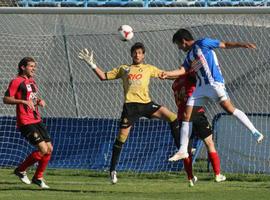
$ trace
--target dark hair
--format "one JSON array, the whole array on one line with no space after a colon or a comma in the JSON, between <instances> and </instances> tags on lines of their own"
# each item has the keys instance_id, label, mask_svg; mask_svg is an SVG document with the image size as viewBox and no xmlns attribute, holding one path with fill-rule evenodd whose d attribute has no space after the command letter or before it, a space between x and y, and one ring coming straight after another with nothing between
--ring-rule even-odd
<instances>
[{"instance_id":1,"label":"dark hair","mask_svg":"<svg viewBox=\"0 0 270 200\"><path fill-rule=\"evenodd\" d=\"M134 51L138 49L142 49L144 54L145 52L145 48L144 44L140 42L137 42L132 46L130 52L131 50L131 55L132 55Z\"/></svg>"},{"instance_id":2,"label":"dark hair","mask_svg":"<svg viewBox=\"0 0 270 200\"><path fill-rule=\"evenodd\" d=\"M23 72L22 67L21 69L22 66L26 67L29 62L35 62L34 58L30 57L23 57L25 58L21 59L18 65L18 73L20 76Z\"/></svg>"},{"instance_id":3,"label":"dark hair","mask_svg":"<svg viewBox=\"0 0 270 200\"><path fill-rule=\"evenodd\" d=\"M182 41L182 39L184 39L188 41L193 40L194 40L193 36L192 35L188 30L184 29L180 29L173 35L172 42L175 43L177 42L175 41Z\"/></svg>"}]
</instances>

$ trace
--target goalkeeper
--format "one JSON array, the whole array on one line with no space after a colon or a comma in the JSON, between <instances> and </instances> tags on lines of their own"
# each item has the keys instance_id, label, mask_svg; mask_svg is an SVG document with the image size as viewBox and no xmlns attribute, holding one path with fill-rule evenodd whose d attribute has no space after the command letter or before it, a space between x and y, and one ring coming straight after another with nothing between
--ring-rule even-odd
<instances>
[{"instance_id":1,"label":"goalkeeper","mask_svg":"<svg viewBox=\"0 0 270 200\"><path fill-rule=\"evenodd\" d=\"M156 103L151 100L149 94L149 84L151 78L157 78L161 75L162 71L156 67L149 64L144 64L145 52L145 46L141 43L135 43L131 48L132 65L122 65L107 72L103 72L94 62L93 56L93 52L89 53L87 49L82 50L79 54L79 57L87 63L101 80L112 80L121 78L123 82L124 94L125 100L121 116L120 125L120 131L114 143L110 167L110 173L111 181L114 185L117 182L116 167L122 148L128 137L131 128L136 120L137 120L141 117L154 118L159 118L168 121L170 124L172 134L177 148L180 147L179 126L176 114L167 109L167 108Z\"/></svg>"},{"instance_id":2,"label":"goalkeeper","mask_svg":"<svg viewBox=\"0 0 270 200\"><path fill-rule=\"evenodd\" d=\"M189 146L188 150L189 156L183 160L184 164L184 168L187 174L189 182L189 186L194 186L195 182L197 181L197 177L193 175L192 168L192 154L191 152L192 140L198 137L202 140L206 146L208 152L208 156L213 168L215 175L215 182L221 182L226 180L226 177L220 173L220 160L217 152L212 138L213 134L211 127L205 115L205 111L203 107L201 107L198 109L196 114L192 120L193 122L193 127L191 137L189 141ZM185 109L188 98L190 97L195 89L196 83L196 78L194 74L186 74L188 75L183 75L176 79L173 83L172 87L174 94L176 104L178 108L178 119L181 124L183 118L182 116Z\"/></svg>"}]
</instances>

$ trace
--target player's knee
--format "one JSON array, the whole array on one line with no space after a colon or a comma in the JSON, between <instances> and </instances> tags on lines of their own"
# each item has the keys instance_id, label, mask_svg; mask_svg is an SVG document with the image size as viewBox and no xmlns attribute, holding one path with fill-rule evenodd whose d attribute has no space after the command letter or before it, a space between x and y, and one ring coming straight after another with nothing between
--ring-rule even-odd
<instances>
[{"instance_id":1,"label":"player's knee","mask_svg":"<svg viewBox=\"0 0 270 200\"><path fill-rule=\"evenodd\" d=\"M232 115L236 109L235 108L231 102L232 101L227 100L220 103L220 104L225 111L230 115Z\"/></svg>"},{"instance_id":2,"label":"player's knee","mask_svg":"<svg viewBox=\"0 0 270 200\"><path fill-rule=\"evenodd\" d=\"M125 144L117 139L119 138L116 138L113 146L113 149L122 149L122 146Z\"/></svg>"},{"instance_id":3,"label":"player's knee","mask_svg":"<svg viewBox=\"0 0 270 200\"><path fill-rule=\"evenodd\" d=\"M39 151L42 156L43 156L48 153L48 147L43 147L42 149L41 147Z\"/></svg>"},{"instance_id":4,"label":"player's knee","mask_svg":"<svg viewBox=\"0 0 270 200\"><path fill-rule=\"evenodd\" d=\"M183 114L183 121L190 121L191 115L185 112Z\"/></svg>"},{"instance_id":5,"label":"player's knee","mask_svg":"<svg viewBox=\"0 0 270 200\"><path fill-rule=\"evenodd\" d=\"M170 113L168 116L168 120L171 124L172 123L176 121L177 121L177 115L175 113L171 112Z\"/></svg>"},{"instance_id":6,"label":"player's knee","mask_svg":"<svg viewBox=\"0 0 270 200\"><path fill-rule=\"evenodd\" d=\"M212 152L216 151L215 148L215 146L213 140L209 140L205 141L206 146L208 150L208 152Z\"/></svg>"},{"instance_id":7,"label":"player's knee","mask_svg":"<svg viewBox=\"0 0 270 200\"><path fill-rule=\"evenodd\" d=\"M48 145L47 155L48 154L52 154L53 150L53 146L52 145Z\"/></svg>"},{"instance_id":8,"label":"player's knee","mask_svg":"<svg viewBox=\"0 0 270 200\"><path fill-rule=\"evenodd\" d=\"M122 134L120 132L117 138L117 140L121 142L121 143L125 143L128 137L128 135Z\"/></svg>"},{"instance_id":9,"label":"player's knee","mask_svg":"<svg viewBox=\"0 0 270 200\"><path fill-rule=\"evenodd\" d=\"M52 144L51 146L50 144L43 142L45 143L41 143L43 144L39 146L39 150L40 154L44 155L43 156L47 154L51 154L53 150Z\"/></svg>"},{"instance_id":10,"label":"player's knee","mask_svg":"<svg viewBox=\"0 0 270 200\"><path fill-rule=\"evenodd\" d=\"M233 115L233 110L232 110L225 108L223 109L225 110L227 114L232 115Z\"/></svg>"}]
</instances>

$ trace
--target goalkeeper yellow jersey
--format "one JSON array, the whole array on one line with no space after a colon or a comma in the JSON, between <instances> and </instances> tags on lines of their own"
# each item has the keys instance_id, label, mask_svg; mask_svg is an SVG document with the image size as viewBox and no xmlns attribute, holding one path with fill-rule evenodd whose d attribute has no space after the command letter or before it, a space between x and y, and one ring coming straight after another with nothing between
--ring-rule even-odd
<instances>
[{"instance_id":1,"label":"goalkeeper yellow jersey","mask_svg":"<svg viewBox=\"0 0 270 200\"><path fill-rule=\"evenodd\" d=\"M157 78L162 71L156 67L152 65L146 64L140 64L136 65L122 65L117 68L115 68L110 71L106 72L106 76L107 80L111 80L121 78L123 82L124 95L125 99L125 103L148 103L152 100L151 99L149 95L149 88L150 78Z\"/></svg>"}]
</instances>

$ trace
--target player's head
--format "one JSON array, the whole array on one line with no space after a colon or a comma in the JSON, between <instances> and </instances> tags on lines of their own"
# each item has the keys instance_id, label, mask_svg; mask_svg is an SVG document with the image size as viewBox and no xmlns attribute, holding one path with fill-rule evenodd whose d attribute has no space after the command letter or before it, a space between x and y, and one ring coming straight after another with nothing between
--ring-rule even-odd
<instances>
[{"instance_id":1,"label":"player's head","mask_svg":"<svg viewBox=\"0 0 270 200\"><path fill-rule=\"evenodd\" d=\"M18 74L21 75L26 75L28 77L32 77L34 74L36 66L36 60L35 62L34 58L30 57L23 57L25 58L21 59L18 65Z\"/></svg>"},{"instance_id":2,"label":"player's head","mask_svg":"<svg viewBox=\"0 0 270 200\"><path fill-rule=\"evenodd\" d=\"M177 44L178 48L184 51L188 51L191 47L194 41L194 39L192 35L188 30L184 29L180 29L173 35L172 42L176 44Z\"/></svg>"},{"instance_id":3,"label":"player's head","mask_svg":"<svg viewBox=\"0 0 270 200\"><path fill-rule=\"evenodd\" d=\"M143 44L143 43L138 42L134 44L131 48L131 56L133 60L133 64L140 64L144 62L145 52L145 48Z\"/></svg>"}]
</instances>

